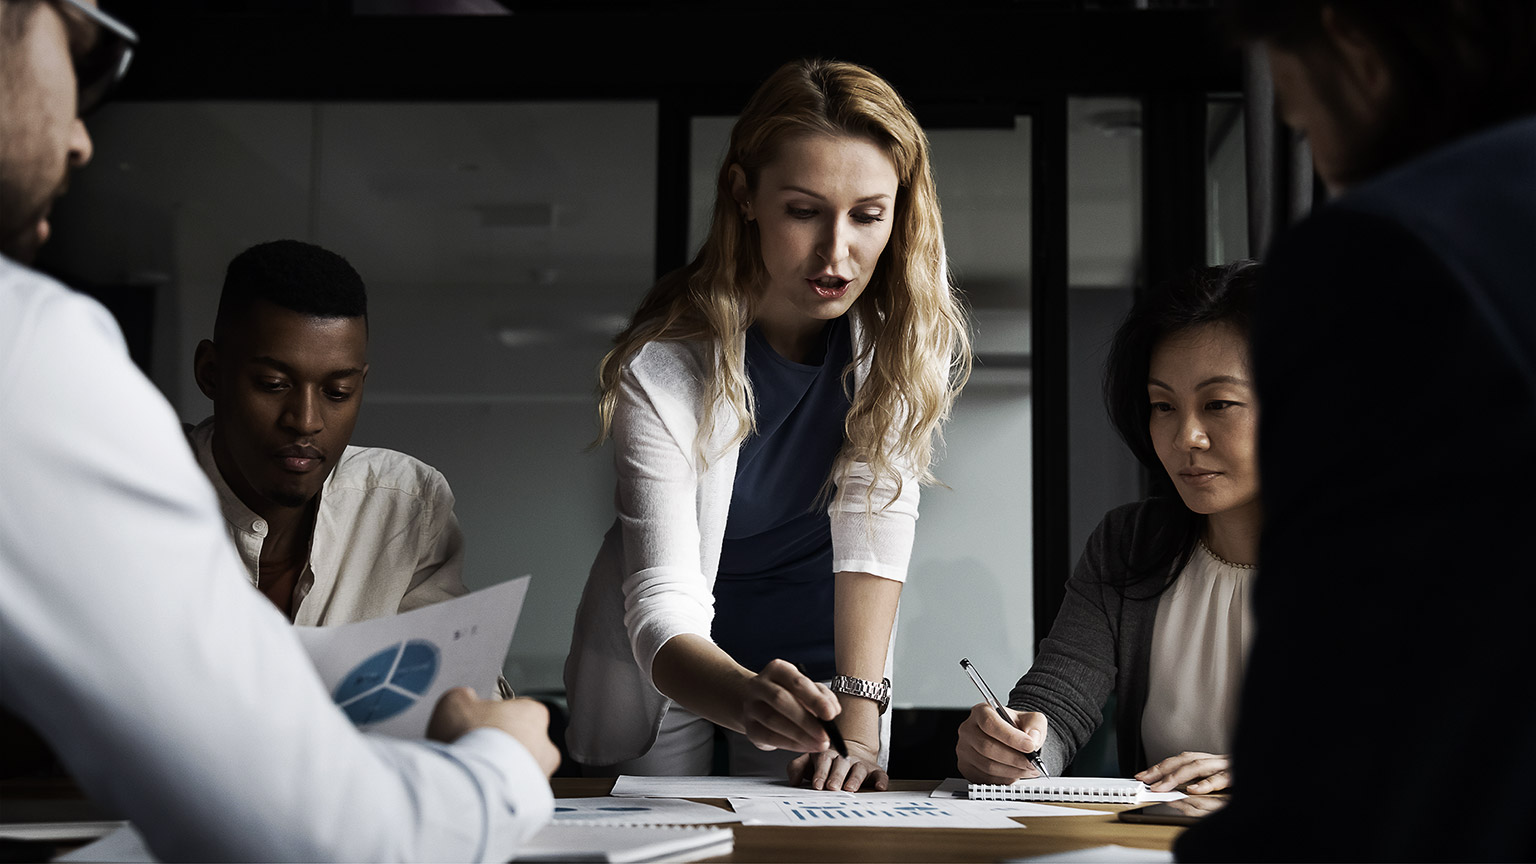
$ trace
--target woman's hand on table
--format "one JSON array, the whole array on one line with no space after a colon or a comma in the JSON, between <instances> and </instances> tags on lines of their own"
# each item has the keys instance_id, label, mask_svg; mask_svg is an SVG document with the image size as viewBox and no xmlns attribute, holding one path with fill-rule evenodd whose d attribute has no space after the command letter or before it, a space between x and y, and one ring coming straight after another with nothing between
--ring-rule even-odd
<instances>
[{"instance_id":1,"label":"woman's hand on table","mask_svg":"<svg viewBox=\"0 0 1536 864\"><path fill-rule=\"evenodd\" d=\"M797 785L807 785L813 789L842 789L846 791L857 791L866 786L876 791L885 791L889 786L888 773L878 767L878 751L861 742L845 736L845 744L849 754L846 759L830 749L814 753L804 753L789 764L787 772L789 783Z\"/></svg>"},{"instance_id":2,"label":"woman's hand on table","mask_svg":"<svg viewBox=\"0 0 1536 864\"><path fill-rule=\"evenodd\" d=\"M1037 712L1021 712L1003 708L1012 723L1005 723L995 710L986 703L977 703L960 727L956 749L958 768L967 780L978 783L1007 784L1019 779L1039 776L1039 772L1030 762L1026 754L1039 750L1044 744L1048 731L1048 721L1044 714Z\"/></svg>"},{"instance_id":3,"label":"woman's hand on table","mask_svg":"<svg viewBox=\"0 0 1536 864\"><path fill-rule=\"evenodd\" d=\"M1208 794L1228 788L1231 784L1230 761L1228 755L1187 751L1161 761L1134 776L1154 791L1171 791L1184 784L1188 794Z\"/></svg>"},{"instance_id":4,"label":"woman's hand on table","mask_svg":"<svg viewBox=\"0 0 1536 864\"><path fill-rule=\"evenodd\" d=\"M1226 796L1188 796L1172 801L1162 802L1168 807L1184 815L1196 817L1202 817L1221 809L1228 803Z\"/></svg>"}]
</instances>

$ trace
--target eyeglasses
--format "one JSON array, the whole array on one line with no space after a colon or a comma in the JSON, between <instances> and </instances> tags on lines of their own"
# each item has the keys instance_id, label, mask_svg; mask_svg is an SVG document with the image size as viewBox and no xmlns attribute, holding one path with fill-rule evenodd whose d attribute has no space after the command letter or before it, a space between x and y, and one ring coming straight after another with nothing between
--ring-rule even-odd
<instances>
[{"instance_id":1,"label":"eyeglasses","mask_svg":"<svg viewBox=\"0 0 1536 864\"><path fill-rule=\"evenodd\" d=\"M133 30L93 5L82 0L56 0L66 20L75 19L69 23L85 24L87 28L83 33L76 27L71 27L71 50L78 86L78 114L83 116L99 105L104 98L124 77L139 39Z\"/></svg>"}]
</instances>

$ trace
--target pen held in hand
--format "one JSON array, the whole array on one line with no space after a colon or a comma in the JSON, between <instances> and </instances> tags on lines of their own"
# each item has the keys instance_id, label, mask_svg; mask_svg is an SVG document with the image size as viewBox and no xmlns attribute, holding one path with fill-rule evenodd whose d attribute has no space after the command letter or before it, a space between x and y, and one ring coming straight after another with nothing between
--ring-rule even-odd
<instances>
[{"instance_id":1,"label":"pen held in hand","mask_svg":"<svg viewBox=\"0 0 1536 864\"><path fill-rule=\"evenodd\" d=\"M1004 722L1011 726L1015 726L1001 704L970 661L962 657L960 664L987 702ZM1051 776L1046 770L1040 757L1040 749L1024 754L1041 776L1047 778Z\"/></svg>"},{"instance_id":2,"label":"pen held in hand","mask_svg":"<svg viewBox=\"0 0 1536 864\"><path fill-rule=\"evenodd\" d=\"M838 728L833 720L822 719L817 718L828 737L832 748L838 755L844 758L848 758L848 751L844 740ZM803 664L796 663L796 667L801 674L808 678L811 678Z\"/></svg>"},{"instance_id":3,"label":"pen held in hand","mask_svg":"<svg viewBox=\"0 0 1536 864\"><path fill-rule=\"evenodd\" d=\"M832 749L836 751L838 755L844 758L848 758L848 751L844 740L839 730L834 721L818 718L830 741Z\"/></svg>"}]
</instances>

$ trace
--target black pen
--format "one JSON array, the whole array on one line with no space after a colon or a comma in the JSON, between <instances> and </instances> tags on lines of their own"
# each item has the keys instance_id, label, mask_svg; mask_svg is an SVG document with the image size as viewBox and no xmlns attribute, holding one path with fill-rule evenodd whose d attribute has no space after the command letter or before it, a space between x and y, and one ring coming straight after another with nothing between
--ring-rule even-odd
<instances>
[{"instance_id":1,"label":"black pen","mask_svg":"<svg viewBox=\"0 0 1536 864\"><path fill-rule=\"evenodd\" d=\"M837 726L832 720L822 719L817 717L829 739L832 748L843 758L848 758L848 751L844 740ZM811 678L802 663L797 663L796 668L804 677Z\"/></svg>"},{"instance_id":2,"label":"black pen","mask_svg":"<svg viewBox=\"0 0 1536 864\"><path fill-rule=\"evenodd\" d=\"M972 681L1001 719L1010 726L1014 726L1001 704L981 677L979 673L967 658L961 658L960 665L970 677ZM1040 750L1024 754L1042 777L1050 778L1050 774L1046 770L1040 757Z\"/></svg>"}]
</instances>

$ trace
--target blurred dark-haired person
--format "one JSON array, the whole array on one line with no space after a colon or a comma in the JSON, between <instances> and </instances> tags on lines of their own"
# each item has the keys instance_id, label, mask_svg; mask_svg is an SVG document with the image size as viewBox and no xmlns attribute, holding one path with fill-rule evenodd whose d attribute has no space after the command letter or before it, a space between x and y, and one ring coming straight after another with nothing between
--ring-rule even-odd
<instances>
[{"instance_id":1,"label":"blurred dark-haired person","mask_svg":"<svg viewBox=\"0 0 1536 864\"><path fill-rule=\"evenodd\" d=\"M1104 375L1104 396L1111 419L1131 451L1158 479L1151 498L1110 510L1092 535L1069 582L1062 607L1031 668L1010 692L1007 724L985 703L976 704L960 728L956 750L959 769L973 783L1007 783L1039 774L1024 754L1037 750L1048 773L1060 775L1098 727L1107 696L1115 693L1120 770L1163 792L1185 784L1192 793L1218 792L1229 786L1229 742L1247 650L1253 635L1250 600L1262 518L1256 448L1258 408L1251 381L1248 344L1260 267L1246 261L1197 270L1158 287L1139 300L1116 332Z\"/></svg>"},{"instance_id":2,"label":"blurred dark-haired person","mask_svg":"<svg viewBox=\"0 0 1536 864\"><path fill-rule=\"evenodd\" d=\"M213 401L213 414L188 432L199 463L217 491L224 520L253 584L297 625L329 625L386 616L464 594L462 538L449 485L437 470L408 455L388 449L349 446L362 402L367 371L368 323L364 282L344 257L297 240L280 240L249 247L228 264L212 338L198 344L193 365L197 386Z\"/></svg>"},{"instance_id":3,"label":"blurred dark-haired person","mask_svg":"<svg viewBox=\"0 0 1536 864\"><path fill-rule=\"evenodd\" d=\"M79 117L123 72L136 40L131 31L86 0L0 0L0 704L2 708L41 734L88 796L134 823L157 860L510 860L553 813L547 777L559 762L544 706L531 700L480 700L467 687L449 691L435 707L426 743L361 734L335 705L286 619L250 588L222 525L215 494L186 446L173 409L130 361L120 332L103 306L20 264L50 235L49 212L69 170L89 162L92 143Z\"/></svg>"},{"instance_id":4,"label":"blurred dark-haired person","mask_svg":"<svg viewBox=\"0 0 1536 864\"><path fill-rule=\"evenodd\" d=\"M1526 682L1536 571L1532 550L1536 491L1536 4L1526 0L1333 1L1231 0L1227 8L1240 34L1268 53L1282 118L1310 138L1317 172L1335 197L1278 241L1268 259L1255 339L1265 520L1255 612L1257 627L1232 755L1236 777L1231 804L1179 838L1175 855L1186 860L1533 860L1536 848L1528 786L1536 767L1536 690ZM1298 814L1298 786L1324 782L1326 799ZM1431 813L1424 808L1429 788L1439 790Z\"/></svg>"}]
</instances>

